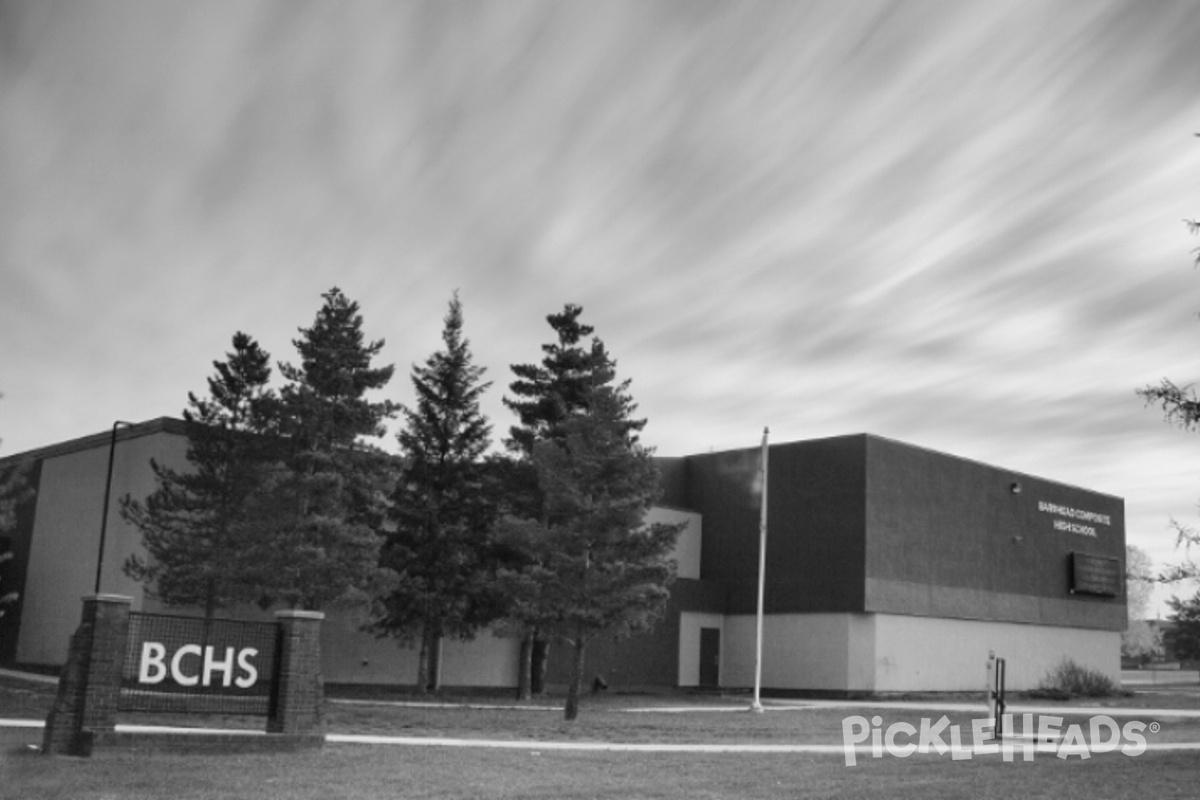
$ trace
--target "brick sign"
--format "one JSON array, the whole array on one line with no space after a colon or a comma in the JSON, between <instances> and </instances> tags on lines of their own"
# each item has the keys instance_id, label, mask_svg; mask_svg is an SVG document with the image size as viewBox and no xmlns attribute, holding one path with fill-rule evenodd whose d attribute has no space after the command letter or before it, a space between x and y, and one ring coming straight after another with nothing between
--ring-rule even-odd
<instances>
[{"instance_id":1,"label":"brick sign","mask_svg":"<svg viewBox=\"0 0 1200 800\"><path fill-rule=\"evenodd\" d=\"M276 624L149 614L129 613L129 629L118 709L129 711L170 711L267 715L270 709L271 685L274 677L278 631Z\"/></svg>"},{"instance_id":2,"label":"brick sign","mask_svg":"<svg viewBox=\"0 0 1200 800\"><path fill-rule=\"evenodd\" d=\"M87 756L97 750L154 747L231 752L319 747L325 742L321 711L323 691L320 675L320 611L276 610L274 624L148 614L131 612L132 597L99 593L84 598L80 625L71 637L55 700L45 720L42 753ZM156 732L148 744L143 733L116 730L118 711L141 711L206 714L265 715L267 736L248 737L242 732L212 732L204 737Z\"/></svg>"}]
</instances>

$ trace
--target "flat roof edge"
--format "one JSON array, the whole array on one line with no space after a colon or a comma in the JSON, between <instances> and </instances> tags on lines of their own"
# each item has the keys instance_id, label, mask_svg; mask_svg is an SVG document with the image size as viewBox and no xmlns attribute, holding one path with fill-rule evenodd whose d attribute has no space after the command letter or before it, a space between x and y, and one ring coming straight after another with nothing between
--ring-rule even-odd
<instances>
[{"instance_id":1,"label":"flat roof edge","mask_svg":"<svg viewBox=\"0 0 1200 800\"><path fill-rule=\"evenodd\" d=\"M169 433L179 435L186 435L189 423L181 419L170 417L162 417L141 422L124 424L111 431L87 435L55 444L0 457L0 465L50 458L107 446L114 440L125 441L159 433Z\"/></svg>"},{"instance_id":2,"label":"flat roof edge","mask_svg":"<svg viewBox=\"0 0 1200 800\"><path fill-rule=\"evenodd\" d=\"M858 433L768 443L771 448L797 446L830 441L861 439L866 443L874 441L931 454L993 470L1004 472L1015 477L1039 481L1104 497L1124 503L1125 498L1119 495L1003 466L911 443L872 433L861 432ZM748 446L717 451L697 453L676 457L685 459L712 457L737 453L751 453L759 450L761 446Z\"/></svg>"}]
</instances>

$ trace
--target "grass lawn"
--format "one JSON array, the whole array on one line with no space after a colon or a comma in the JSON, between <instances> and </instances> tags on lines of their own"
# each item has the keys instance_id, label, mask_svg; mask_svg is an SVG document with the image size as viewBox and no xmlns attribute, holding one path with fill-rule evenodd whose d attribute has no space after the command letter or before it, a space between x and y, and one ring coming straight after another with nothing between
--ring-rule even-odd
<instances>
[{"instance_id":1,"label":"grass lawn","mask_svg":"<svg viewBox=\"0 0 1200 800\"><path fill-rule=\"evenodd\" d=\"M842 719L851 714L882 714L886 724L942 715L918 710L807 709L751 714L747 712L631 713L629 706L730 704L718 698L627 696L601 697L584 706L580 719L568 725L557 711L403 707L375 704L329 702L326 715L329 732L533 741L528 747L504 750L335 743L308 753L230 756L109 754L91 759L44 757L27 747L40 742L41 729L0 729L0 798L623 798L748 798L771 797L954 798L1195 798L1200 753L1148 752L1134 758L1117 753L1062 759L1040 752L1032 762L1004 763L998 755L955 761L948 755L873 758L860 753L857 766L847 768L840 754L740 754L565 751L538 749L536 742L556 740L625 742L840 744ZM43 719L54 689L0 681L0 717ZM1200 741L1198 721L1162 718L1162 733L1148 741ZM1121 698L1120 705L1149 708L1196 707L1196 695L1185 693L1180 698ZM946 715L969 731L971 714ZM1068 722L1087 720L1063 705ZM248 719L241 726L260 728L262 720ZM144 721L136 714L121 721Z\"/></svg>"},{"instance_id":2,"label":"grass lawn","mask_svg":"<svg viewBox=\"0 0 1200 800\"><path fill-rule=\"evenodd\" d=\"M846 767L837 756L672 754L512 751L348 745L329 745L314 754L235 756L165 756L70 759L12 754L7 742L0 767L0 796L7 798L77 798L84 800L115 798L538 798L760 798L795 797L896 798L1046 798L1093 800L1136 797L1189 798L1196 797L1196 753L1148 753L1133 759L1116 753L1064 761L1048 755L1029 763L1005 763L995 758L957 762L932 756L862 761L858 767Z\"/></svg>"}]
</instances>

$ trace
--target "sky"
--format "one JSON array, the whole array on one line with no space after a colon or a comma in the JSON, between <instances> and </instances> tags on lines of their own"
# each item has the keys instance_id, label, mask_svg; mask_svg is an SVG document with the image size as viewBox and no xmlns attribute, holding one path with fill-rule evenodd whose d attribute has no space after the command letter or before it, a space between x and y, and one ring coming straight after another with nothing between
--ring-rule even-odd
<instances>
[{"instance_id":1,"label":"sky","mask_svg":"<svg viewBox=\"0 0 1200 800\"><path fill-rule=\"evenodd\" d=\"M229 2L0 0L0 457L109 429L114 421L178 416L243 330L281 362L299 362L292 343L334 285L360 304L367 337L386 341L379 360L398 369L384 397L412 403L409 370L437 349L449 298L458 290L473 352L493 383L483 402L498 440L516 420L502 404L514 363L537 362L553 333L544 318L575 302L613 355L648 423L642 440L667 456L756 446L768 425L773 443L865 432L1126 498L1127 539L1162 565L1179 559L1170 519L1200 526L1200 447L1135 393L1165 377L1186 385L1198 377L1200 279L1186 219L1200 217L1200 4L1193 2L602 2Z\"/></svg>"}]
</instances>

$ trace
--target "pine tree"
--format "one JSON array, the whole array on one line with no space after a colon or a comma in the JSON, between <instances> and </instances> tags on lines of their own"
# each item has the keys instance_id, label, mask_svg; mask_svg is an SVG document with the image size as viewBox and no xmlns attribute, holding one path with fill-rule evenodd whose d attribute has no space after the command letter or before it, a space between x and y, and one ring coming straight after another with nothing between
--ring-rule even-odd
<instances>
[{"instance_id":1,"label":"pine tree","mask_svg":"<svg viewBox=\"0 0 1200 800\"><path fill-rule=\"evenodd\" d=\"M16 463L0 471L0 534L16 524L16 515L18 506L35 495L34 490L28 484L27 475L30 463Z\"/></svg>"},{"instance_id":2,"label":"pine tree","mask_svg":"<svg viewBox=\"0 0 1200 800\"><path fill-rule=\"evenodd\" d=\"M547 321L557 334L557 342L542 345L544 356L541 365L527 364L512 365L511 369L518 379L509 385L510 391L517 397L503 399L504 404L517 414L521 425L510 428L510 438L506 443L510 449L530 456L536 441L562 438L562 424L572 416L587 410L589 393L599 373L615 371L615 364L599 339L593 338L589 346L582 343L585 337L591 336L594 328L578 322L583 307L567 303L561 313L547 316ZM646 424L644 420L626 420L621 423L634 435Z\"/></svg>"},{"instance_id":3,"label":"pine tree","mask_svg":"<svg viewBox=\"0 0 1200 800\"><path fill-rule=\"evenodd\" d=\"M396 408L390 401L370 402L364 396L367 391L383 389L394 375L394 366L372 367L371 362L384 347L384 339L367 343L362 329L363 319L357 304L335 287L322 295L324 302L311 327L299 329L302 337L292 340L301 358L300 367L282 363L279 368L289 384L283 389L284 415L284 432L303 452L326 453L356 446L361 437L380 437L385 432L383 421L394 416Z\"/></svg>"},{"instance_id":4,"label":"pine tree","mask_svg":"<svg viewBox=\"0 0 1200 800\"><path fill-rule=\"evenodd\" d=\"M124 564L125 573L145 584L167 605L202 605L210 618L215 609L261 598L259 589L250 573L247 551L253 539L256 496L264 486L270 452L265 434L271 430L276 398L267 387L271 372L269 355L248 335L239 331L233 338L233 352L227 353L225 361L213 361L217 373L208 379L209 399L199 399L193 392L188 395L189 406L183 413L188 425L187 469L177 470L151 460L158 487L144 502L125 496L120 503L122 516L140 530L148 559L133 554Z\"/></svg>"},{"instance_id":5,"label":"pine tree","mask_svg":"<svg viewBox=\"0 0 1200 800\"><path fill-rule=\"evenodd\" d=\"M5 585L5 580L0 580L0 618L5 615L4 605L15 604L19 597L18 593ZM7 537L0 537L0 577L5 573L3 565L13 560L14 555Z\"/></svg>"},{"instance_id":6,"label":"pine tree","mask_svg":"<svg viewBox=\"0 0 1200 800\"><path fill-rule=\"evenodd\" d=\"M318 610L338 601L364 602L378 591L387 577L378 562L390 458L362 439L384 434L383 421L396 413L390 401L371 402L365 393L384 388L393 375L394 366L373 367L371 363L385 345L382 340L367 343L359 307L336 287L322 295L324 302L311 327L300 329L300 339L292 340L301 358L300 367L281 363L280 370L287 382L281 393L278 432L280 466L267 493L272 502L271 522L256 541L260 582L273 601Z\"/></svg>"},{"instance_id":7,"label":"pine tree","mask_svg":"<svg viewBox=\"0 0 1200 800\"><path fill-rule=\"evenodd\" d=\"M0 468L0 617L4 617L5 611L4 606L16 604L20 596L13 586L15 582L9 575L10 568L3 565L13 563L15 555L12 549L12 537L9 530L16 526L20 506L36 498L36 492L28 483L28 472L33 462L11 464L4 468Z\"/></svg>"},{"instance_id":8,"label":"pine tree","mask_svg":"<svg viewBox=\"0 0 1200 800\"><path fill-rule=\"evenodd\" d=\"M480 399L491 383L481 381L485 369L474 364L468 340L464 338L462 308L456 292L444 321L443 348L430 356L422 366L414 366L411 377L417 404L401 408L406 424L398 435L404 466L393 494L393 528L385 548L384 562L399 574L399 587L387 600L376 630L404 640L420 639L417 685L421 691L438 688L437 656L443 636L469 638L497 615L498 598L494 594L489 533L495 504L489 499L483 456L490 443L491 426L480 410Z\"/></svg>"},{"instance_id":9,"label":"pine tree","mask_svg":"<svg viewBox=\"0 0 1200 800\"><path fill-rule=\"evenodd\" d=\"M1167 421L1189 431L1200 431L1200 399L1196 396L1193 384L1181 386L1164 377L1157 386L1147 386L1136 391L1148 405L1160 405ZM1172 518L1171 525L1176 530L1176 548L1183 546L1185 553L1183 562L1167 569L1157 580L1164 583L1172 583L1200 579L1200 565L1194 561L1191 552L1193 547L1200 548L1200 531ZM1200 236L1200 219L1185 219L1184 223L1191 234ZM1200 266L1200 247L1194 251L1196 265Z\"/></svg>"},{"instance_id":10,"label":"pine tree","mask_svg":"<svg viewBox=\"0 0 1200 800\"><path fill-rule=\"evenodd\" d=\"M587 412L592 394L597 386L614 380L616 365L598 336L586 341L595 329L578 321L583 309L577 304L566 304L561 313L548 315L546 319L556 334L557 341L542 346L544 356L541 364L518 364L510 367L518 379L509 385L514 398L504 398L504 403L517 414L520 425L511 427L507 447L522 458L517 468L533 472L533 451L539 442L564 440L564 423L573 417ZM518 697L524 699L541 687L539 667L545 664L548 644L540 638L536 623L521 629L520 614L512 619L522 640L519 669ZM541 558L526 532L510 526L505 528L502 542L508 551L510 560L528 567ZM627 414L619 423L630 444L636 444L638 433L646 423ZM540 508L539 517L545 522L545 500L539 487L530 503ZM627 398L628 381L620 385L619 396ZM536 479L531 477L525 480L536 485Z\"/></svg>"},{"instance_id":11,"label":"pine tree","mask_svg":"<svg viewBox=\"0 0 1200 800\"><path fill-rule=\"evenodd\" d=\"M631 439L628 416L635 406L621 386L600 379L586 395L586 410L563 421L560 437L535 443L533 458L545 499L544 521L507 519L500 529L507 541L524 540L536 556L521 570L502 573L502 583L515 599L515 615L573 648L573 666L565 712L567 721L577 717L588 641L602 634L621 637L648 630L662 614L674 576L675 565L669 558L682 526L657 523L646 527L644 518L658 494L658 476L649 451Z\"/></svg>"},{"instance_id":12,"label":"pine tree","mask_svg":"<svg viewBox=\"0 0 1200 800\"><path fill-rule=\"evenodd\" d=\"M585 343L594 328L580 324L581 307L568 304L561 313L546 318L557 334L557 342L544 345L542 365L513 365L518 380L509 386L516 398L504 400L522 422L511 429L510 445L538 475L537 518L507 518L496 528L496 539L510 554L508 566L500 572L500 583L510 598L509 624L525 633L521 656L519 696L527 696L527 687L536 688L536 676L527 677L535 639L545 634L572 645L576 664L566 718L576 716L586 642L600 633L627 634L646 628L661 610L670 580L670 568L663 561L679 529L661 525L641 534L642 518L657 492L657 478L648 451L640 446L638 436L647 420L635 418L636 406L629 394L630 381L616 382L616 364L598 336ZM619 505L625 516L613 515Z\"/></svg>"}]
</instances>

